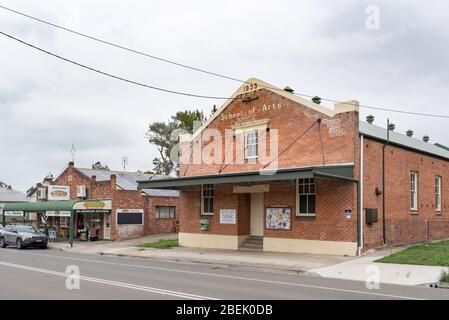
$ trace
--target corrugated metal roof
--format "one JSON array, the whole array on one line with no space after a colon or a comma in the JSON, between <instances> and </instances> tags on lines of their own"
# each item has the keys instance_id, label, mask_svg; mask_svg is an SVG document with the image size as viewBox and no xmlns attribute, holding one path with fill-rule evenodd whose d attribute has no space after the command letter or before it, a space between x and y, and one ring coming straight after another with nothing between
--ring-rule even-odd
<instances>
[{"instance_id":1,"label":"corrugated metal roof","mask_svg":"<svg viewBox=\"0 0 449 320\"><path fill-rule=\"evenodd\" d=\"M394 144L406 147L417 151L422 152L444 158L449 160L449 152L444 149L434 145L412 137L392 131L390 131L390 142ZM360 133L366 136L378 139L383 141L387 141L387 129L367 123L360 120L359 129Z\"/></svg>"},{"instance_id":2,"label":"corrugated metal roof","mask_svg":"<svg viewBox=\"0 0 449 320\"><path fill-rule=\"evenodd\" d=\"M18 191L12 190L8 190L4 188L0 188L0 202L6 203L7 202L24 202L28 201L25 193Z\"/></svg>"},{"instance_id":3,"label":"corrugated metal roof","mask_svg":"<svg viewBox=\"0 0 449 320\"><path fill-rule=\"evenodd\" d=\"M155 175L136 172L132 172L105 170L100 170L81 168L76 168L84 174L90 177L95 176L97 181L106 181L110 180L110 175L115 174L117 178L116 180L119 187L125 190L137 190L138 185L138 181L145 180L153 180L166 179L166 176ZM151 190L151 192L146 192L145 190L141 190L150 196L169 197L179 197L179 192L174 193L169 190Z\"/></svg>"}]
</instances>

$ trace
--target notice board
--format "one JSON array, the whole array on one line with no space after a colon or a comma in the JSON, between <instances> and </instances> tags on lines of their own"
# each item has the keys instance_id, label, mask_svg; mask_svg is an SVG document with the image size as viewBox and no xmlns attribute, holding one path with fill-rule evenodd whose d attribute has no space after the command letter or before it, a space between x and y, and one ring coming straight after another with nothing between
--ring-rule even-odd
<instances>
[{"instance_id":1,"label":"notice board","mask_svg":"<svg viewBox=\"0 0 449 320\"><path fill-rule=\"evenodd\" d=\"M272 207L266 209L266 229L275 230L291 230L292 226L291 219L292 219L291 214L291 208L285 207Z\"/></svg>"}]
</instances>

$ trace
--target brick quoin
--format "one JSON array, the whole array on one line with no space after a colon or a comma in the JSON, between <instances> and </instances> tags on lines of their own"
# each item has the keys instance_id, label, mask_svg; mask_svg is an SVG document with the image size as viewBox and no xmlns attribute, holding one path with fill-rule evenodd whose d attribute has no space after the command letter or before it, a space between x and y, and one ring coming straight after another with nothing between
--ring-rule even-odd
<instances>
[{"instance_id":1,"label":"brick quoin","mask_svg":"<svg viewBox=\"0 0 449 320\"><path fill-rule=\"evenodd\" d=\"M70 186L70 198L74 200L78 199L76 193L76 187L82 185L87 186L88 200L107 199L112 199L111 226L111 240L120 240L138 237L142 236L177 232L176 228L178 217L174 219L156 219L156 206L174 206L178 208L179 202L179 197L157 197L145 195L139 190L122 190L117 186L115 173L111 172L111 179L106 181L96 181L95 177L90 177L84 174L75 167L73 163L69 163L69 166L50 184L59 185ZM116 211L119 209L144 209L144 226L127 225L123 226L118 226L116 222ZM99 237L103 238L103 216L100 215L100 222Z\"/></svg>"},{"instance_id":2,"label":"brick quoin","mask_svg":"<svg viewBox=\"0 0 449 320\"><path fill-rule=\"evenodd\" d=\"M279 152L283 152L278 160L279 168L307 167L334 164L354 164L353 179L360 180L360 137L358 108L330 116L295 100L268 89L263 88L240 96L234 100L203 129L215 129L221 133L223 147L225 143L225 130L244 124L267 120L268 142L273 128L279 131ZM449 238L449 160L391 144L385 148L386 204L386 223L387 244L410 243L438 239ZM273 206L287 206L293 209L292 230L264 230L264 236L273 238L357 242L357 184L350 181L316 179L316 217L296 217L296 184L292 181L268 182L270 189L264 195L264 209ZM233 194L233 185L216 185L214 195L214 216L201 217L201 190L200 186L182 187L180 195L180 232L190 234L227 235L250 235L250 194ZM382 187L382 142L372 138L364 137L364 170L363 207L379 209L378 223L369 226L364 220L364 250L383 246L383 231L382 216L383 208ZM198 176L225 173L256 171L262 168L263 164L190 164L180 164L180 176ZM418 192L419 212L410 212L410 170L419 173ZM220 209L236 208L238 213L237 225L220 224L219 217ZM434 179L437 175L442 177L442 214L435 213ZM200 218L207 218L210 222L209 231L200 231ZM314 125L305 135L305 130L314 124L320 118L322 123ZM345 215L345 210L352 210L352 215L349 219ZM237 157L235 142L232 157ZM202 151L211 140L201 144ZM225 156L224 147L221 151L223 163ZM249 98L250 102L244 102L241 98ZM293 143L303 133L303 138ZM259 138L259 144L266 143ZM276 106L271 109L263 106ZM198 143L194 140L192 148Z\"/></svg>"}]
</instances>

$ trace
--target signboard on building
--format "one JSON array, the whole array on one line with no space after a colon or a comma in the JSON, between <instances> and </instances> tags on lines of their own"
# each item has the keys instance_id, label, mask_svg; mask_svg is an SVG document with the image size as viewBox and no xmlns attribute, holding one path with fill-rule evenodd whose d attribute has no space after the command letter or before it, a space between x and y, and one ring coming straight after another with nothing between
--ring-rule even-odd
<instances>
[{"instance_id":1,"label":"signboard on building","mask_svg":"<svg viewBox=\"0 0 449 320\"><path fill-rule=\"evenodd\" d=\"M220 212L220 224L236 224L236 219L237 213L236 209L221 209Z\"/></svg>"},{"instance_id":2,"label":"signboard on building","mask_svg":"<svg viewBox=\"0 0 449 320\"><path fill-rule=\"evenodd\" d=\"M82 211L97 211L102 212L112 210L112 200L90 200L86 201L83 201L75 203L73 207L73 210Z\"/></svg>"},{"instance_id":3,"label":"signboard on building","mask_svg":"<svg viewBox=\"0 0 449 320\"><path fill-rule=\"evenodd\" d=\"M67 186L50 185L49 187L48 185L48 200L54 200L52 201L61 200L70 200L70 188L71 187Z\"/></svg>"},{"instance_id":4,"label":"signboard on building","mask_svg":"<svg viewBox=\"0 0 449 320\"><path fill-rule=\"evenodd\" d=\"M117 225L143 225L144 221L144 210L142 209L118 209L116 210L117 216Z\"/></svg>"},{"instance_id":5,"label":"signboard on building","mask_svg":"<svg viewBox=\"0 0 449 320\"><path fill-rule=\"evenodd\" d=\"M291 230L291 208L267 208L266 211L266 227L267 229L276 230Z\"/></svg>"},{"instance_id":6,"label":"signboard on building","mask_svg":"<svg viewBox=\"0 0 449 320\"><path fill-rule=\"evenodd\" d=\"M46 216L51 217L69 217L71 216L71 212L69 211L46 211Z\"/></svg>"},{"instance_id":7,"label":"signboard on building","mask_svg":"<svg viewBox=\"0 0 449 320\"><path fill-rule=\"evenodd\" d=\"M4 215L10 217L22 217L24 216L24 212L22 211L4 211Z\"/></svg>"}]
</instances>

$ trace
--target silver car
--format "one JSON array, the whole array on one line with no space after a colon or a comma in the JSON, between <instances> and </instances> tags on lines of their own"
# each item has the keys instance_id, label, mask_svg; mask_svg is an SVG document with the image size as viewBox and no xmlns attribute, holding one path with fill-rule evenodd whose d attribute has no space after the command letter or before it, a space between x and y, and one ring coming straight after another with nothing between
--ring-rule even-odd
<instances>
[{"instance_id":1,"label":"silver car","mask_svg":"<svg viewBox=\"0 0 449 320\"><path fill-rule=\"evenodd\" d=\"M0 247L4 248L8 245L12 245L17 247L18 249L22 249L28 247L39 247L45 249L47 248L48 240L47 236L43 233L36 230L34 227L25 225L7 225L4 229L0 234Z\"/></svg>"}]
</instances>

